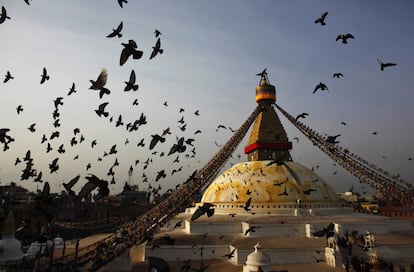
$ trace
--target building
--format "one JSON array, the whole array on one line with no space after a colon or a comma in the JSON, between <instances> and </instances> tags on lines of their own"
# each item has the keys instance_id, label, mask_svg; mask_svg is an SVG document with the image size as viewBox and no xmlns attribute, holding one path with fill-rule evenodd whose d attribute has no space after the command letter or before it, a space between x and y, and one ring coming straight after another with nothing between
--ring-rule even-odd
<instances>
[{"instance_id":1,"label":"building","mask_svg":"<svg viewBox=\"0 0 414 272\"><path fill-rule=\"evenodd\" d=\"M151 239L142 244L131 248L129 252L133 272L148 266L147 260L151 257L161 258L169 263L171 271L178 271L184 266L200 269L208 266L208 271L278 271L282 270L301 271L306 268L311 271L343 271L345 267L386 266L391 262L396 264L402 261L407 267L414 261L414 229L411 221L370 214L357 213L340 198L329 184L311 170L293 161L289 153L292 146L272 105L276 100L276 88L270 84L265 70L260 74L261 78L259 85L256 89L256 101L262 108L255 121L245 151L248 160L233 166L218 176L204 191L200 202L174 218ZM105 268L111 270L114 266Z\"/></svg>"}]
</instances>

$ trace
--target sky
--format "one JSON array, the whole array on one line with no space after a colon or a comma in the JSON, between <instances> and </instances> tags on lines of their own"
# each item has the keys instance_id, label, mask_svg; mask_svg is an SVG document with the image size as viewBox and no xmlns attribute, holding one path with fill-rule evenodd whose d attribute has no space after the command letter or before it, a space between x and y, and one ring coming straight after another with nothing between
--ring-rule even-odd
<instances>
[{"instance_id":1,"label":"sky","mask_svg":"<svg viewBox=\"0 0 414 272\"><path fill-rule=\"evenodd\" d=\"M7 128L15 140L6 151L0 150L0 183L4 186L12 181L32 191L44 186L32 178L21 180L24 161L15 165L16 158L22 160L29 149L35 168L50 185L53 192L63 191L63 183L80 174L81 178L74 188L77 193L86 181L85 176L92 174L109 181L108 171L117 159L119 165L113 167L115 183L110 185L111 194L119 193L127 180L145 190L150 184L154 187L161 185L163 191L182 183L193 171L202 167L232 135L230 128L237 130L255 108L255 88L261 79L255 75L267 67L269 80L276 88L278 105L294 116L304 112L310 114L301 122L322 134L339 135L340 145L380 167L410 182L414 180L414 158L413 91L414 35L410 35L414 24L412 13L414 3L408 0L394 1L375 0L361 1L298 0L282 1L213 0L209 1L175 0L128 1L121 9L116 0L62 1L30 0L28 5L22 0L0 0L10 18L0 24L0 128ZM293 146L291 153L293 160L309 168L320 166L315 171L337 191L346 191L353 187L362 193L369 189L321 152L278 112L281 121ZM120 65L121 43L127 43L132 38L143 53L140 59L129 58L125 64ZM107 69L108 79L105 86L112 92L99 99L98 91L89 89L91 80L96 80L102 68ZM194 139L184 152L166 156L177 138ZM247 159L242 151L247 143L247 135L224 169ZM151 135L160 134L167 128L171 131L164 142L149 150ZM143 112L148 123L131 132L127 131L126 124L139 118ZM159 30L163 53L149 59L156 40L154 29ZM60 127L53 127L54 99L63 96L63 105L58 106ZM131 70L135 72L138 91L124 92L125 82L129 80ZM95 112L99 105L107 101L108 118L99 117ZM106 38L123 21L122 37ZM337 35L350 33L355 37L344 44L336 40ZM330 91L312 93L319 82L325 83ZM377 59L398 64L381 70ZM49 164L58 157L58 172L50 173ZM51 78L44 83L39 84L44 66ZM325 27L313 22L327 11ZM156 181L157 173L164 169L167 176ZM120 114L125 124L116 127L115 122ZM115 144L118 153L104 156ZM15 79L3 82L8 70ZM187 125L183 132L179 127L181 117ZM54 130L60 132L59 138L49 139ZM67 95L74 82L77 92ZM333 78L333 73L343 73L343 78ZM34 123L36 131L31 133L27 128ZM66 153L56 152L62 143ZM127 172L131 165L134 169L130 179ZM23 111L17 115L17 105L22 105ZM75 146L70 144L73 136L78 142ZM136 146L144 138L145 147ZM46 153L47 143L51 144L52 150ZM153 160L144 170L146 159ZM49 140L40 144L44 134ZM74 128L79 128L80 133L74 136ZM220 124L228 128L216 130ZM142 182L144 173L149 182ZM81 134L86 139L79 144ZM91 148L93 139L98 144ZM132 105L136 98L139 105ZM179 162L172 162L179 155ZM181 167L181 171L170 174Z\"/></svg>"}]
</instances>

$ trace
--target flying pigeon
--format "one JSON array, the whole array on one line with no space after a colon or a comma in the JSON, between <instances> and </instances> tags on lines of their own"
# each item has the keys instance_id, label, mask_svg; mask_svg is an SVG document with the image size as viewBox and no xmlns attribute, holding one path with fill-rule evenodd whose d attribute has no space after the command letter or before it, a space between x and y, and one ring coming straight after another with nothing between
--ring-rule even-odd
<instances>
[{"instance_id":1,"label":"flying pigeon","mask_svg":"<svg viewBox=\"0 0 414 272\"><path fill-rule=\"evenodd\" d=\"M123 27L123 23L121 20L121 22L117 27L116 29L113 29L113 31L105 37L110 38L116 37L120 38L122 37L122 33L121 32Z\"/></svg>"},{"instance_id":2,"label":"flying pigeon","mask_svg":"<svg viewBox=\"0 0 414 272\"><path fill-rule=\"evenodd\" d=\"M322 14L321 17L317 18L314 22L316 24L320 23L322 26L326 25L325 20L325 19L328 14L328 12L326 12Z\"/></svg>"},{"instance_id":3,"label":"flying pigeon","mask_svg":"<svg viewBox=\"0 0 414 272\"><path fill-rule=\"evenodd\" d=\"M380 65L381 72L382 71L384 71L384 68L392 66L396 66L398 64L394 63L383 63L378 57L377 60Z\"/></svg>"},{"instance_id":4,"label":"flying pigeon","mask_svg":"<svg viewBox=\"0 0 414 272\"><path fill-rule=\"evenodd\" d=\"M121 43L124 47L121 53L120 60L120 65L122 66L128 59L132 54L133 59L139 59L142 57L143 53L143 51L141 51L137 50L137 46L136 42L132 39L130 39L127 44L125 43Z\"/></svg>"},{"instance_id":5,"label":"flying pigeon","mask_svg":"<svg viewBox=\"0 0 414 272\"><path fill-rule=\"evenodd\" d=\"M337 36L336 41L341 40L342 40L342 42L343 44L347 44L347 40L350 38L354 39L354 36L352 34L348 33L346 34L341 34Z\"/></svg>"}]
</instances>

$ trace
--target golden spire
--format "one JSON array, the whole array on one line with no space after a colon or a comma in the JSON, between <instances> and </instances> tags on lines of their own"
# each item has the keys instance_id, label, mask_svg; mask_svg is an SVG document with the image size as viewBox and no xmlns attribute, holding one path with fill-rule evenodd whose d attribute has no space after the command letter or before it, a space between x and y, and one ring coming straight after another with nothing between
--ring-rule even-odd
<instances>
[{"instance_id":1,"label":"golden spire","mask_svg":"<svg viewBox=\"0 0 414 272\"><path fill-rule=\"evenodd\" d=\"M261 73L257 74L261 79L258 86L256 88L256 102L262 106L262 110L258 115L251 131L248 143L244 151L248 156L248 161L267 160L288 161L292 160L288 151L292 148L292 144L288 139L285 131L275 111L272 106L276 100L276 90L274 86L269 83L266 68Z\"/></svg>"}]
</instances>

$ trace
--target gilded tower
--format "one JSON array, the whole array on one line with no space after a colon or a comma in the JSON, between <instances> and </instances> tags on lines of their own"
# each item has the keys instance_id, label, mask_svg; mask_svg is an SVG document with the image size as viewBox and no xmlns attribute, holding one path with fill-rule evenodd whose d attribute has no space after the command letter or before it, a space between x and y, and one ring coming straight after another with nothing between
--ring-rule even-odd
<instances>
[{"instance_id":1,"label":"gilded tower","mask_svg":"<svg viewBox=\"0 0 414 272\"><path fill-rule=\"evenodd\" d=\"M259 84L256 88L256 102L262 107L262 111L258 115L253 126L248 143L244 151L247 156L249 161L271 160L282 161L291 161L289 150L292 150L292 144L289 140L277 114L272 106L276 100L276 90L274 86L270 84L267 75L266 68L263 72L257 75L261 77Z\"/></svg>"}]
</instances>

